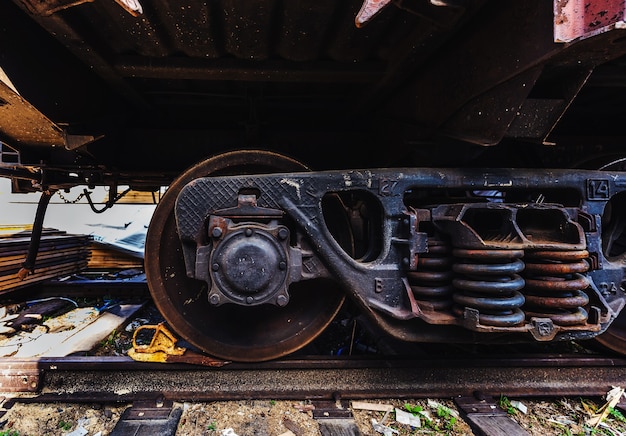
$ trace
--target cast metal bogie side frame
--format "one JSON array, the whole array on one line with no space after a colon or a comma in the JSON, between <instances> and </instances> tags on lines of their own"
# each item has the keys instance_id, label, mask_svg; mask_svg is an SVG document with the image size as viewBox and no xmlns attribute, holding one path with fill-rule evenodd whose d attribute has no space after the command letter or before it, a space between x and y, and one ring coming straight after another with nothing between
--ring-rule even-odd
<instances>
[{"instance_id":1,"label":"cast metal bogie side frame","mask_svg":"<svg viewBox=\"0 0 626 436\"><path fill-rule=\"evenodd\" d=\"M589 171L500 169L474 170L407 168L198 178L185 186L177 198L175 215L188 277L206 282L210 305L232 304L251 307L267 304L281 306L289 304L289 285L295 282L330 276L340 283L349 295L379 327L397 338L412 341L443 341L498 340L503 333L542 341L590 338L605 331L626 302L623 286L623 255L612 248L621 235L613 229L619 217L608 215L620 208L612 205L626 189L625 174ZM343 210L349 210L348 198L358 196L367 212L360 218L362 227L368 227L369 246L360 258L340 240L343 236L329 227L325 200L331 196L343 198ZM465 193L464 201L456 194L441 202L443 193ZM343 231L353 231L349 224ZM438 192L437 200L429 195ZM557 202L560 196L567 204Z\"/></svg>"}]
</instances>

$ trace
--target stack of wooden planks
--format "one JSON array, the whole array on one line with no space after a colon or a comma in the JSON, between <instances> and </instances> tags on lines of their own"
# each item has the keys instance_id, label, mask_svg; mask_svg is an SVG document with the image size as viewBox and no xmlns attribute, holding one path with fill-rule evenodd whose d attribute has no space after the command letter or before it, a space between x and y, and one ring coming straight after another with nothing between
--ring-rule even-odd
<instances>
[{"instance_id":1,"label":"stack of wooden planks","mask_svg":"<svg viewBox=\"0 0 626 436\"><path fill-rule=\"evenodd\" d=\"M88 264L88 268L93 269L124 269L143 268L143 259L135 257L125 253L123 253L108 246L94 242L91 244L91 256Z\"/></svg>"},{"instance_id":2,"label":"stack of wooden planks","mask_svg":"<svg viewBox=\"0 0 626 436\"><path fill-rule=\"evenodd\" d=\"M18 277L18 273L26 257L31 237L30 230L7 235L0 234L0 292L5 292L45 280L76 272L86 268L90 253L91 236L85 235L79 235L67 234L66 232L52 229L45 229L43 232L35 266L34 272L23 280Z\"/></svg>"}]
</instances>

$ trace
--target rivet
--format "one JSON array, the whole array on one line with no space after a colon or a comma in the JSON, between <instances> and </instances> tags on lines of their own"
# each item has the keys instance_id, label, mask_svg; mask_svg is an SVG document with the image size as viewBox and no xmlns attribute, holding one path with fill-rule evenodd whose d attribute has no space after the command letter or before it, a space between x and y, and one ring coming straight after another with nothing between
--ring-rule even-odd
<instances>
[{"instance_id":1,"label":"rivet","mask_svg":"<svg viewBox=\"0 0 626 436\"><path fill-rule=\"evenodd\" d=\"M283 261L282 260L279 264L279 269L281 270L285 270L287 266L285 262Z\"/></svg>"},{"instance_id":2,"label":"rivet","mask_svg":"<svg viewBox=\"0 0 626 436\"><path fill-rule=\"evenodd\" d=\"M214 271L218 271L220 267L218 263L214 263L212 266L212 270Z\"/></svg>"},{"instance_id":3,"label":"rivet","mask_svg":"<svg viewBox=\"0 0 626 436\"><path fill-rule=\"evenodd\" d=\"M253 230L249 228L246 228L245 231L245 235L249 237L252 236L253 232Z\"/></svg>"},{"instance_id":4,"label":"rivet","mask_svg":"<svg viewBox=\"0 0 626 436\"><path fill-rule=\"evenodd\" d=\"M249 295L246 299L246 301L249 305L250 304L254 303L254 298L250 296Z\"/></svg>"}]
</instances>

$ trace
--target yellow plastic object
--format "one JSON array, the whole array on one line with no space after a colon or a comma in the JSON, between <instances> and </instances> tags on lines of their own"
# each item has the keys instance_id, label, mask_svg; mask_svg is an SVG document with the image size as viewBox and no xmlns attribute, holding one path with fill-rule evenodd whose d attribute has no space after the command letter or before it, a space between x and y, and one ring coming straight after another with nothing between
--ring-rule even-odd
<instances>
[{"instance_id":1,"label":"yellow plastic object","mask_svg":"<svg viewBox=\"0 0 626 436\"><path fill-rule=\"evenodd\" d=\"M186 352L185 348L176 346L177 339L175 335L167 329L163 323L156 325L146 325L138 327L135 331L133 337L133 348L128 351L128 355L134 360L144 362L167 362L169 356L181 356ZM155 330L149 345L139 345L136 341L137 335L143 330Z\"/></svg>"}]
</instances>

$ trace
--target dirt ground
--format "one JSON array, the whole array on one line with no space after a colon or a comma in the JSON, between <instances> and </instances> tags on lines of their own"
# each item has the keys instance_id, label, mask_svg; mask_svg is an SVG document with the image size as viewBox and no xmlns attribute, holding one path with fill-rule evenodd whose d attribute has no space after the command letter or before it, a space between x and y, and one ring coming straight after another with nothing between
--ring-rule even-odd
<instances>
[{"instance_id":1,"label":"dirt ground","mask_svg":"<svg viewBox=\"0 0 626 436\"><path fill-rule=\"evenodd\" d=\"M264 401L249 401L201 403L176 403L183 411L176 435L205 436L314 436L321 435L317 421L312 418L311 404L306 401ZM15 403L6 412L0 421L0 436L35 436L58 435L104 436L110 433L122 413L128 405L27 404ZM617 436L626 434L626 419L619 412L611 412L596 429L584 423L603 404L601 399L564 398L536 400L522 399L521 404L527 408L526 414L510 404L516 404L515 399L499 398L500 406L531 435L608 435ZM385 425L390 435L473 435L470 427L459 417L452 401L447 399L437 401L421 399L417 400L368 400L367 403L390 405L401 410L411 410L415 416L420 416L421 426L415 427L397 422L395 413L352 409L359 429L364 436L384 435L384 427L375 428L374 423Z\"/></svg>"}]
</instances>

